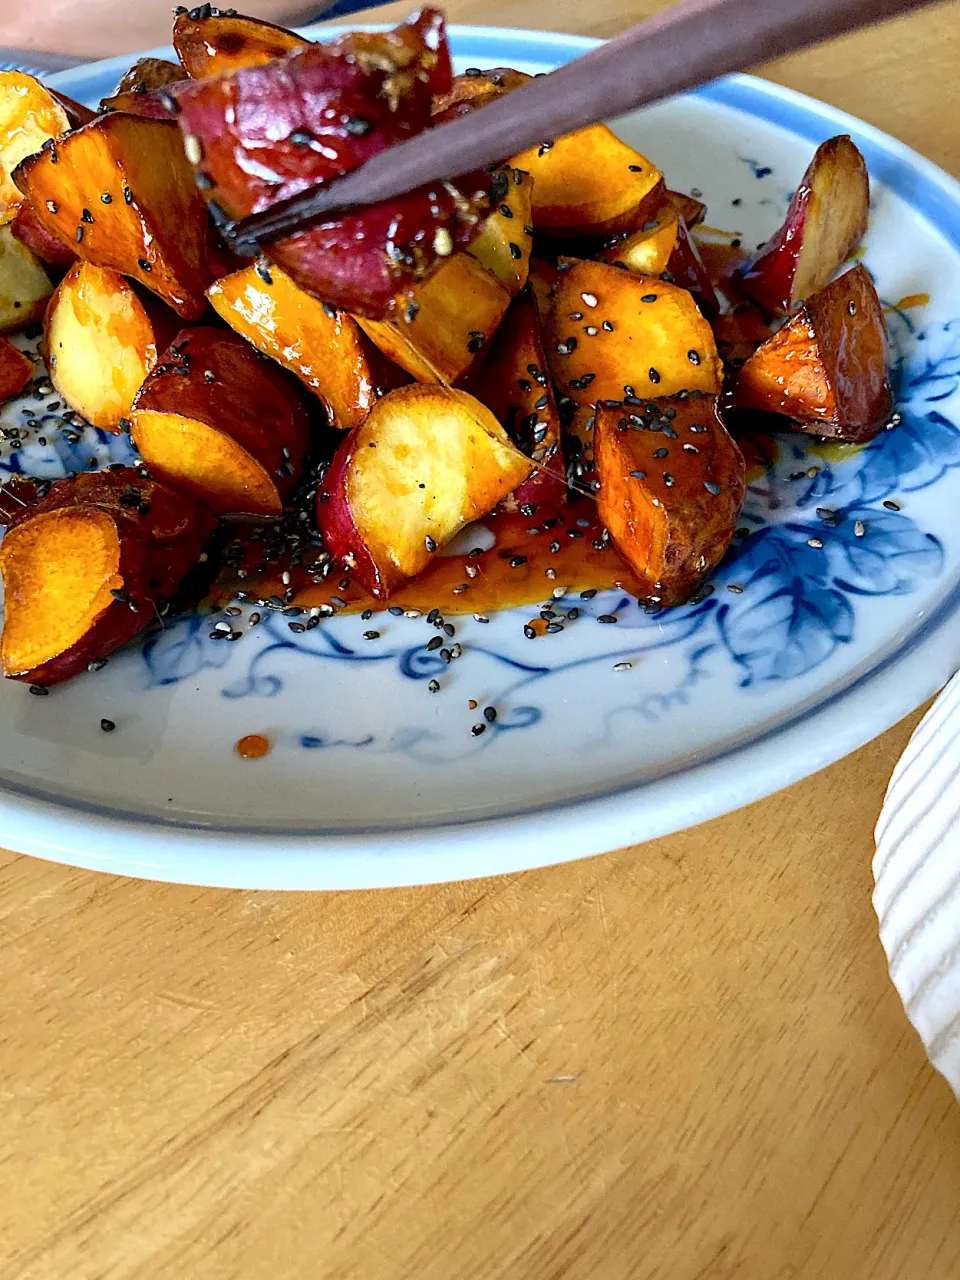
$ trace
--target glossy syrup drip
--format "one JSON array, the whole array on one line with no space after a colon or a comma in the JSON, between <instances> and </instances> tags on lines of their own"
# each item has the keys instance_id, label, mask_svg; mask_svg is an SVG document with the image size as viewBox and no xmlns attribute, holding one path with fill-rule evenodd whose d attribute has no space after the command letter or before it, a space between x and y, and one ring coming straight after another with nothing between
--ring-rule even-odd
<instances>
[{"instance_id":1,"label":"glossy syrup drip","mask_svg":"<svg viewBox=\"0 0 960 1280\"><path fill-rule=\"evenodd\" d=\"M484 520L476 536L476 548L469 547L470 533L461 536L460 545L468 545L464 554L438 555L432 566L391 595L387 605L425 612L438 607L444 615L488 613L544 601L558 585L572 590L619 588L630 594L641 595L641 587L611 544L602 545L603 533L593 502L581 498L546 519L550 527L533 517L499 513ZM242 580L232 571L224 572L211 595L216 605L227 604L239 589L252 598L284 597L293 588L290 604L304 609L332 604L337 613L354 613L369 609L376 611L386 606L335 569L322 583L312 583L305 569L275 564L264 570L249 572ZM282 581L285 568L290 582Z\"/></svg>"},{"instance_id":2,"label":"glossy syrup drip","mask_svg":"<svg viewBox=\"0 0 960 1280\"><path fill-rule=\"evenodd\" d=\"M235 745L236 754L244 759L260 759L264 757L270 752L271 744L267 738L259 734L249 734L239 739Z\"/></svg>"}]
</instances>

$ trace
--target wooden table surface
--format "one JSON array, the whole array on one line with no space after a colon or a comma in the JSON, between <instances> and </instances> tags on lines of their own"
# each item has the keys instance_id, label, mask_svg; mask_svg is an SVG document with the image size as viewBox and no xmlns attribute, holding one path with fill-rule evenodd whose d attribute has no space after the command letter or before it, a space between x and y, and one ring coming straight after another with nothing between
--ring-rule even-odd
<instances>
[{"instance_id":1,"label":"wooden table surface","mask_svg":"<svg viewBox=\"0 0 960 1280\"><path fill-rule=\"evenodd\" d=\"M0 854L0 1280L499 1280L724 1280L954 1280L960 1273L960 1109L927 1063L888 980L870 902L872 833L887 778L917 716L842 763L746 810L665 840L561 868L463 885L346 895L225 892L137 883ZM953 4L766 68L767 75L856 112L960 173L960 8ZM450 0L454 19L612 34L650 5L622 8L613 0Z\"/></svg>"}]
</instances>

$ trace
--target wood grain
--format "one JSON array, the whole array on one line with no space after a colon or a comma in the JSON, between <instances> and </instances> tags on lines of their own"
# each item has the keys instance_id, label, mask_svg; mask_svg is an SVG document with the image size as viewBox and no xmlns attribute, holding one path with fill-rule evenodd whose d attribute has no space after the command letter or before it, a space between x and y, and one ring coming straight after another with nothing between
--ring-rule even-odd
<instances>
[{"instance_id":1,"label":"wood grain","mask_svg":"<svg viewBox=\"0 0 960 1280\"><path fill-rule=\"evenodd\" d=\"M0 854L0 1280L703 1280L953 1280L960 1272L960 1111L926 1061L886 975L870 901L871 833L888 776L918 715L842 763L746 810L668 839L560 868L462 885L351 895L254 894L143 884ZM776 76L857 111L960 170L957 6L777 66ZM536 2L519 9L498 0L454 0L454 17L609 32L635 18L609 0Z\"/></svg>"}]
</instances>

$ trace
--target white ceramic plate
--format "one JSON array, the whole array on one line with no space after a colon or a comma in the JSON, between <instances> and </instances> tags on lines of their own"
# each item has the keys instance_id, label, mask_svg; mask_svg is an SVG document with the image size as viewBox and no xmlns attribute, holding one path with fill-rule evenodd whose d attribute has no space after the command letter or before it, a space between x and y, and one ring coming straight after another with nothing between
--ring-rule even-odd
<instances>
[{"instance_id":1,"label":"white ceramic plate","mask_svg":"<svg viewBox=\"0 0 960 1280\"><path fill-rule=\"evenodd\" d=\"M277 616L233 644L211 641L209 620L189 619L43 699L8 681L0 691L0 843L41 856L135 875L227 886L307 888L377 886L499 873L602 851L681 828L765 795L839 758L889 726L943 683L960 657L960 531L955 520L960 486L960 193L957 184L899 143L832 109L765 82L737 76L639 113L617 126L683 191L702 190L712 224L759 243L775 228L817 142L850 131L866 156L874 183L874 207L865 260L886 303L929 293L929 304L889 312L903 426L839 462L798 437L782 437L778 462L750 491L742 524L752 530L714 578L715 594L701 603L650 618L619 593L576 603L582 616L560 634L530 642L521 631L531 609L456 623L464 657L448 668L422 647L434 633L421 618L342 618L298 636ZM535 32L454 27L458 68L506 64L543 72L593 46L585 39ZM89 430L73 445L51 440L5 453L3 466L48 476L106 454L112 442ZM65 91L92 104L112 89L129 58L78 69L54 78ZM268 735L274 749L257 763L237 758L233 743L248 732ZM474 739L469 697L499 710L497 725ZM816 508L838 511L837 527L824 525ZM597 626L596 615L613 612L619 624ZM100 732L102 715L117 722L114 734ZM360 637L369 626L383 633L375 644ZM440 695L426 691L434 675L444 684Z\"/></svg>"}]
</instances>

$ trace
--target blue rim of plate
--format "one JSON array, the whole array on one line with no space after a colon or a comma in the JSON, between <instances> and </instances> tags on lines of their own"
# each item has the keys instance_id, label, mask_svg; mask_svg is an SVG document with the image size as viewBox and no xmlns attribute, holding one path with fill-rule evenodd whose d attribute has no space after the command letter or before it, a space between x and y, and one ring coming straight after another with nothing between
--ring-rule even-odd
<instances>
[{"instance_id":1,"label":"blue rim of plate","mask_svg":"<svg viewBox=\"0 0 960 1280\"><path fill-rule=\"evenodd\" d=\"M714 753L707 760L679 766L651 781L615 785L569 800L517 807L496 816L451 822L343 829L255 827L225 828L188 819L131 813L79 800L66 800L31 787L0 790L0 839L25 852L81 866L167 880L232 887L295 889L373 887L500 874L580 857L667 834L745 805L825 767L882 733L939 689L960 663L960 627L949 623L960 610L959 583L900 645L862 673L779 723ZM863 153L872 175L924 217L956 252L960 253L960 183L892 137L850 115L774 83L738 74L699 87L693 95L741 111L817 144L840 129L850 133ZM456 55L485 66L513 59L558 65L602 43L590 38L536 31L453 26L450 33ZM131 59L129 55L50 76L50 81L78 98L108 92ZM545 812L561 822L562 847L557 847L556 828L548 850L537 826ZM333 36L347 27L305 28L311 36ZM129 856L129 842L136 841L143 856ZM169 57L169 47L148 52Z\"/></svg>"}]
</instances>

